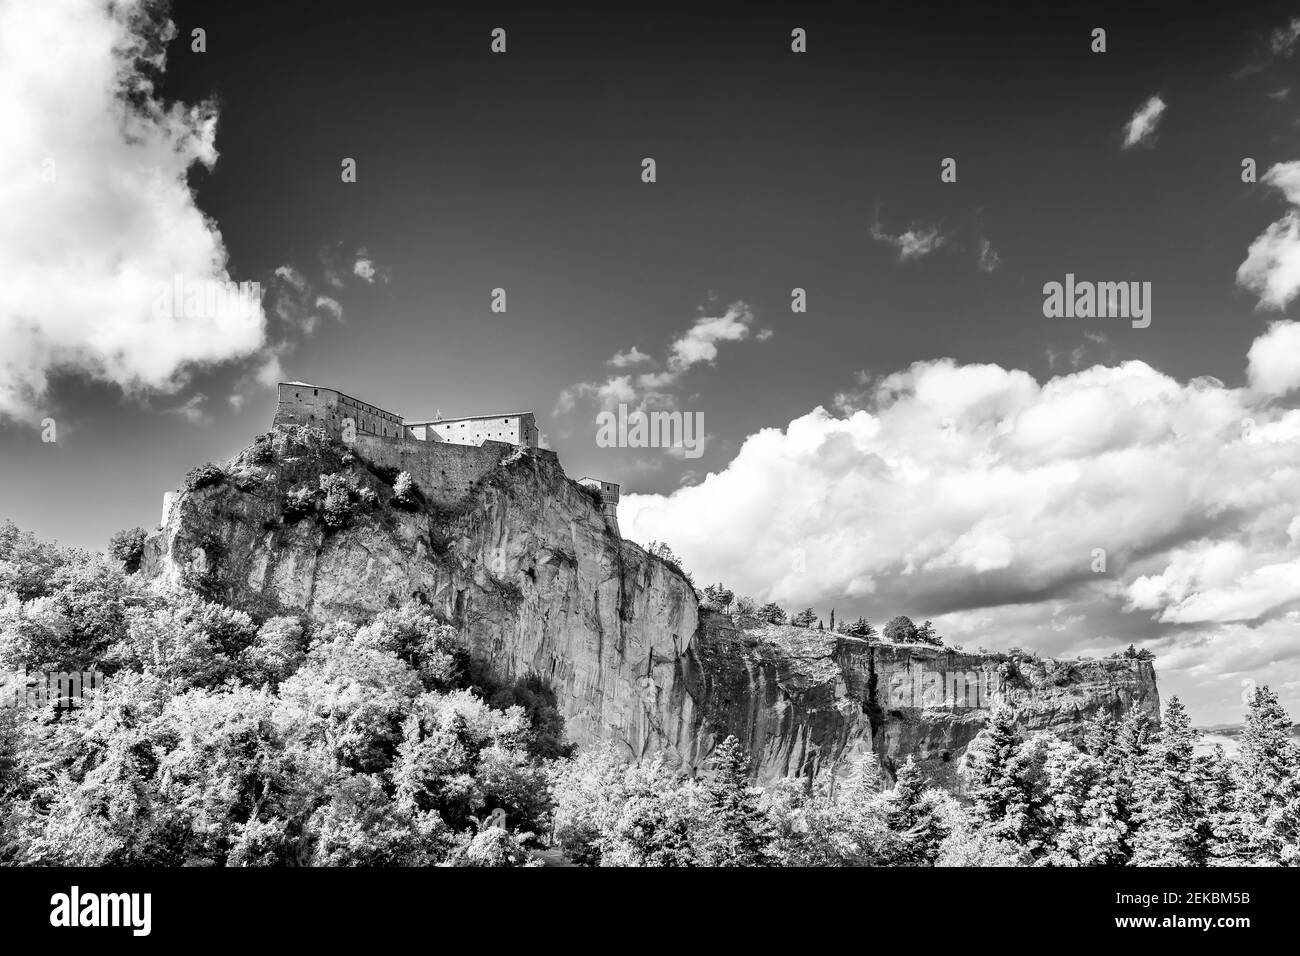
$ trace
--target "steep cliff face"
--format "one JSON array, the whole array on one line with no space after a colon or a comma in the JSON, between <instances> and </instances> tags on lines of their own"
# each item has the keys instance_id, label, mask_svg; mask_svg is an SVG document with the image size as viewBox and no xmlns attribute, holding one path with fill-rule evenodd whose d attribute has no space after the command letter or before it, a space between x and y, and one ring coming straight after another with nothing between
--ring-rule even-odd
<instances>
[{"instance_id":1,"label":"steep cliff face","mask_svg":"<svg viewBox=\"0 0 1300 956\"><path fill-rule=\"evenodd\" d=\"M1002 698L1018 704L1025 727L1070 732L1095 713L1159 708L1153 669L1145 661L1009 662L933 648L879 644L808 629L765 626L740 630L724 615L700 611L693 588L677 570L614 533L591 494L566 476L552 453L506 447L473 449L473 481L462 487L435 487L457 453L444 447L426 462L418 449L400 448L400 463L421 476L429 491L419 504L394 497L392 450L377 440L349 449L298 429L279 429L225 466L225 476L170 497L163 527L147 541L144 571L160 582L185 582L255 611L357 620L415 598L426 601L459 631L471 651L501 679L538 674L554 689L571 740L613 740L638 756L664 751L670 759L696 768L729 732L747 743L761 781L799 774L847 771L866 753L877 753L884 773L912 753L938 781L950 780L964 748L983 726L991 703ZM319 489L322 476L335 487L332 512L294 498L295 489Z\"/></svg>"}]
</instances>

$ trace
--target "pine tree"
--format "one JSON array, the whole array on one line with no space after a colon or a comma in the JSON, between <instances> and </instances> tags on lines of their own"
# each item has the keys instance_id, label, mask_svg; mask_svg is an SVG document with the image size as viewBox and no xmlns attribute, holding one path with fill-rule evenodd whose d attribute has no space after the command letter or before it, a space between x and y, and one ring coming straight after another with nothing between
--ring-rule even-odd
<instances>
[{"instance_id":1,"label":"pine tree","mask_svg":"<svg viewBox=\"0 0 1300 956\"><path fill-rule=\"evenodd\" d=\"M891 835L888 865L933 865L939 854L941 844L949 830L940 816L937 803L925 789L921 772L910 755L897 775L895 787L881 798L885 826Z\"/></svg>"},{"instance_id":2,"label":"pine tree","mask_svg":"<svg viewBox=\"0 0 1300 956\"><path fill-rule=\"evenodd\" d=\"M1194 760L1194 773L1205 803L1205 818L1201 825L1200 839L1208 849L1209 857L1214 858L1222 857L1224 847L1218 833L1229 827L1234 789L1234 762L1226 758L1222 745L1216 745L1209 754L1195 755Z\"/></svg>"},{"instance_id":3,"label":"pine tree","mask_svg":"<svg viewBox=\"0 0 1300 956\"><path fill-rule=\"evenodd\" d=\"M1219 854L1236 863L1255 865L1300 865L1300 753L1291 739L1291 721L1275 693L1265 686L1257 689L1250 703L1236 761L1230 810L1226 815L1218 834L1224 842Z\"/></svg>"},{"instance_id":4,"label":"pine tree","mask_svg":"<svg viewBox=\"0 0 1300 956\"><path fill-rule=\"evenodd\" d=\"M1068 742L1057 739L1046 744L1044 766L1045 783L1048 799L1042 814L1045 823L1043 837L1045 859L1050 865L1067 866L1112 865L1123 861L1126 827L1118 818L1118 801L1105 764L1100 758L1083 752Z\"/></svg>"},{"instance_id":5,"label":"pine tree","mask_svg":"<svg viewBox=\"0 0 1300 956\"><path fill-rule=\"evenodd\" d=\"M993 709L987 725L971 744L967 754L969 773L968 791L974 802L973 811L977 819L996 828L1007 816L1009 809L1019 799L1013 772L1015 757L1023 739L1015 725L1015 711L1003 703Z\"/></svg>"},{"instance_id":6,"label":"pine tree","mask_svg":"<svg viewBox=\"0 0 1300 956\"><path fill-rule=\"evenodd\" d=\"M1131 834L1136 826L1133 816L1136 804L1135 786L1145 767L1146 753L1152 732L1151 719L1145 711L1133 708L1126 713L1115 729L1114 738L1101 757L1110 771L1110 778L1116 796L1118 818L1123 825L1127 834ZM1128 860L1132 852L1131 840L1126 836L1123 845L1123 857Z\"/></svg>"},{"instance_id":7,"label":"pine tree","mask_svg":"<svg viewBox=\"0 0 1300 956\"><path fill-rule=\"evenodd\" d=\"M1176 696L1168 702L1161 726L1143 755L1140 770L1133 784L1133 820L1136 825L1132 838L1132 864L1146 866L1200 866L1206 863L1209 849L1206 833L1207 810L1205 796L1196 777L1193 752L1196 734L1192 729L1189 714Z\"/></svg>"},{"instance_id":8,"label":"pine tree","mask_svg":"<svg viewBox=\"0 0 1300 956\"><path fill-rule=\"evenodd\" d=\"M764 864L764 849L770 843L772 834L770 821L761 804L762 789L750 785L749 775L750 761L736 736L728 736L712 755L713 776L708 785L708 795L720 832L711 856L715 865L746 866L760 866Z\"/></svg>"},{"instance_id":9,"label":"pine tree","mask_svg":"<svg viewBox=\"0 0 1300 956\"><path fill-rule=\"evenodd\" d=\"M1114 716L1108 713L1102 713L1088 721L1084 730L1081 750L1094 757L1103 757L1109 754L1116 741L1118 730L1118 725Z\"/></svg>"},{"instance_id":10,"label":"pine tree","mask_svg":"<svg viewBox=\"0 0 1300 956\"><path fill-rule=\"evenodd\" d=\"M843 627L843 632L847 635L861 638L868 639L876 634L876 630L865 618L860 616L857 621L852 624Z\"/></svg>"},{"instance_id":11,"label":"pine tree","mask_svg":"<svg viewBox=\"0 0 1300 956\"><path fill-rule=\"evenodd\" d=\"M817 615L811 607L807 607L790 620L790 625L798 627L811 628L817 619Z\"/></svg>"}]
</instances>

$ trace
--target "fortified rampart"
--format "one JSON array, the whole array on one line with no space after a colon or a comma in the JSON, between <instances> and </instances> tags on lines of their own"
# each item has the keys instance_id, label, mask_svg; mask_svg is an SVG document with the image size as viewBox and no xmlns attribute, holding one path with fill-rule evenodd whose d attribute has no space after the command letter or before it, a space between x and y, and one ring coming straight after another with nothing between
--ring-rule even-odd
<instances>
[{"instance_id":1,"label":"fortified rampart","mask_svg":"<svg viewBox=\"0 0 1300 956\"><path fill-rule=\"evenodd\" d=\"M532 454L557 460L554 452L537 448L540 435L533 412L517 412L449 419L412 420L329 387L300 381L280 383L274 425L286 426L303 425L322 429L332 438L344 442L374 465L408 472L431 503L444 508L454 507L466 499L472 488L507 457L526 447ZM602 492L602 512L616 534L619 485L601 480L583 478ZM163 525L167 523L170 503L164 500Z\"/></svg>"},{"instance_id":2,"label":"fortified rampart","mask_svg":"<svg viewBox=\"0 0 1300 956\"><path fill-rule=\"evenodd\" d=\"M505 459L519 452L518 446L496 441L486 441L479 445L466 445L423 441L411 438L389 438L358 434L350 444L354 451L373 464L408 472L430 503L446 508L453 508L463 502L473 487L495 469ZM544 449L531 449L530 454L557 460L555 452Z\"/></svg>"}]
</instances>

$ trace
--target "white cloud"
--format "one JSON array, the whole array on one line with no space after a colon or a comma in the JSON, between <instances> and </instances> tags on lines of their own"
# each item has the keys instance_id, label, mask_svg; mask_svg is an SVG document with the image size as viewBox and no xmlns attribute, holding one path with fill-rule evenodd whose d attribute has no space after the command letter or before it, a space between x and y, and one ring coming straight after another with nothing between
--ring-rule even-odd
<instances>
[{"instance_id":1,"label":"white cloud","mask_svg":"<svg viewBox=\"0 0 1300 956\"><path fill-rule=\"evenodd\" d=\"M634 346L624 351L616 352L606 363L616 368L623 368L638 364L653 363L653 358Z\"/></svg>"},{"instance_id":2,"label":"white cloud","mask_svg":"<svg viewBox=\"0 0 1300 956\"><path fill-rule=\"evenodd\" d=\"M742 301L732 304L721 316L700 316L691 327L670 345L667 366L678 375L695 365L704 363L713 364L718 354L718 343L742 341L748 337L753 316L749 308Z\"/></svg>"},{"instance_id":3,"label":"white cloud","mask_svg":"<svg viewBox=\"0 0 1300 956\"><path fill-rule=\"evenodd\" d=\"M589 402L598 410L612 410L622 403L640 409L656 408L663 409L676 407L678 400L676 390L686 372L699 365L713 365L717 360L720 343L739 342L750 338L754 316L745 302L735 302L719 315L700 315L688 328L668 344L662 366L659 370L609 375L604 381L578 383L561 391L555 410L556 414L572 412L582 400ZM618 369L645 363L655 365L654 358L633 348L615 353L606 363ZM762 330L753 338L762 342L772 337L771 330Z\"/></svg>"},{"instance_id":4,"label":"white cloud","mask_svg":"<svg viewBox=\"0 0 1300 956\"><path fill-rule=\"evenodd\" d=\"M166 410L168 414L178 415L193 424L203 423L209 420L205 410L207 398L203 393L197 393L181 405Z\"/></svg>"},{"instance_id":5,"label":"white cloud","mask_svg":"<svg viewBox=\"0 0 1300 956\"><path fill-rule=\"evenodd\" d=\"M31 421L44 399L52 369L73 369L131 392L176 392L193 368L252 356L264 348L265 318L255 301L237 323L210 316L177 317L154 309L160 290L176 283L228 282L227 254L217 226L198 209L185 177L195 163L211 168L217 160L215 108L164 103L156 97L150 76L163 65L163 39L149 23L144 0L88 4L80 0L44 0L38 3L0 3L0 112L6 128L0 155L0 329L0 417ZM129 106L121 91L130 90L141 106Z\"/></svg>"},{"instance_id":6,"label":"white cloud","mask_svg":"<svg viewBox=\"0 0 1300 956\"><path fill-rule=\"evenodd\" d=\"M1274 29L1271 33L1269 39L1269 51L1276 56L1290 56L1300 38L1300 17L1295 17L1287 25Z\"/></svg>"},{"instance_id":7,"label":"white cloud","mask_svg":"<svg viewBox=\"0 0 1300 956\"><path fill-rule=\"evenodd\" d=\"M937 250L947 244L949 238L943 234L937 225L922 225L915 224L901 234L891 234L877 221L871 227L870 234L873 239L893 246L899 250L899 262L915 261Z\"/></svg>"},{"instance_id":8,"label":"white cloud","mask_svg":"<svg viewBox=\"0 0 1300 956\"><path fill-rule=\"evenodd\" d=\"M1300 603L1300 535L1295 490L1300 483L1300 410L1285 410L1255 388L1229 389L1211 378L1180 382L1139 361L1087 368L1039 382L1023 371L937 359L864 383L863 406L837 416L818 408L787 425L752 433L726 468L669 495L626 495L619 510L623 533L636 541L667 540L699 580L722 580L740 592L794 606L860 608L882 619L901 613L929 617L968 641L1022 643L1062 654L1129 641L1216 642L1228 631L1280 620ZM1300 678L1300 641L1286 651L1291 673ZM1105 551L1106 573L1093 573L1097 548Z\"/></svg>"},{"instance_id":9,"label":"white cloud","mask_svg":"<svg viewBox=\"0 0 1300 956\"><path fill-rule=\"evenodd\" d=\"M342 307L338 301L328 296L320 295L315 299L315 304L317 308L327 313L337 321L343 321L343 311Z\"/></svg>"},{"instance_id":10,"label":"white cloud","mask_svg":"<svg viewBox=\"0 0 1300 956\"><path fill-rule=\"evenodd\" d=\"M1248 379L1254 388L1266 394L1279 396L1300 387L1300 323L1288 321L1272 323L1268 330L1253 342L1248 353Z\"/></svg>"},{"instance_id":11,"label":"white cloud","mask_svg":"<svg viewBox=\"0 0 1300 956\"><path fill-rule=\"evenodd\" d=\"M989 239L981 238L979 242L980 251L978 264L981 271L988 273L995 271L1001 264L1001 258Z\"/></svg>"},{"instance_id":12,"label":"white cloud","mask_svg":"<svg viewBox=\"0 0 1300 956\"><path fill-rule=\"evenodd\" d=\"M1137 110L1124 128L1124 140L1122 148L1127 149L1142 145L1154 145L1156 137L1157 127L1166 109L1166 104L1159 95L1153 95Z\"/></svg>"},{"instance_id":13,"label":"white cloud","mask_svg":"<svg viewBox=\"0 0 1300 956\"><path fill-rule=\"evenodd\" d=\"M1300 161L1276 164L1265 173L1262 182L1280 190L1292 207L1283 217L1273 223L1252 242L1245 261L1238 268L1236 279L1238 284L1258 295L1260 308L1283 309L1300 293Z\"/></svg>"},{"instance_id":14,"label":"white cloud","mask_svg":"<svg viewBox=\"0 0 1300 956\"><path fill-rule=\"evenodd\" d=\"M352 267L353 274L368 284L373 284L377 281L386 284L390 278L390 273L388 269L377 264L364 247L357 251L355 260Z\"/></svg>"}]
</instances>

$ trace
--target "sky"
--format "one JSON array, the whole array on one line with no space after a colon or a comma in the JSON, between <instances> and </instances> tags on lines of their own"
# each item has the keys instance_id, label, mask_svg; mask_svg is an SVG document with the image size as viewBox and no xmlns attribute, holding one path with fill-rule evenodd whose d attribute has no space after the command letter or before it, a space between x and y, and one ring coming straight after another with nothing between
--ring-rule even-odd
<instances>
[{"instance_id":1,"label":"sky","mask_svg":"<svg viewBox=\"0 0 1300 956\"><path fill-rule=\"evenodd\" d=\"M1300 6L1259 3L1196 12L1184 4L1001 5L995 14L964 4L655 4L612 11L608 4L477 4L466 10L384 2L241 4L0 0L0 517L65 544L100 549L118 528L157 525L162 496L194 465L231 456L269 426L279 379L331 385L414 419L530 409L568 472L621 482L620 526L633 541L667 541L697 581L837 617L930 619L951 644L1098 657L1134 643L1155 651L1162 695L1179 694L1200 724L1236 722L1253 683L1272 685L1300 716ZM598 415L676 411L702 425L703 447L603 447ZM1049 315L1045 286L1078 282L1134 283L1131 316ZM159 295L179 284L259 283L227 313L158 311Z\"/></svg>"}]
</instances>

